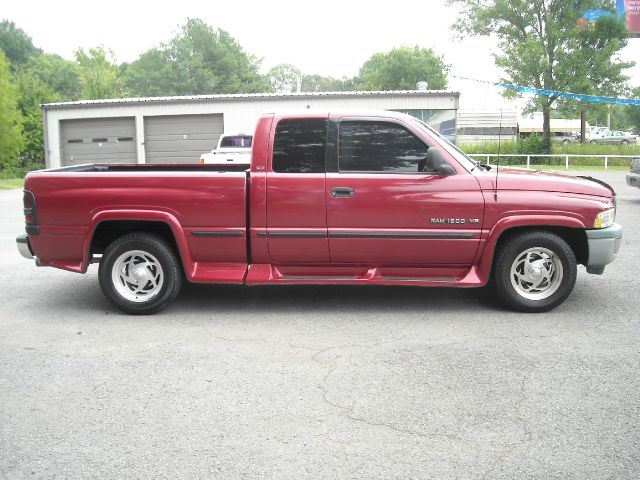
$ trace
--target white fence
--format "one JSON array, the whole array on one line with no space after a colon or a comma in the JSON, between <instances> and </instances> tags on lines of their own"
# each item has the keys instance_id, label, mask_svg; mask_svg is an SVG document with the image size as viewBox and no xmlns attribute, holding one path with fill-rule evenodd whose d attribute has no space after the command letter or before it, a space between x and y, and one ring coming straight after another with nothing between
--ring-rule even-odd
<instances>
[{"instance_id":1,"label":"white fence","mask_svg":"<svg viewBox=\"0 0 640 480\"><path fill-rule=\"evenodd\" d=\"M632 158L639 158L640 155L599 155L577 154L517 154L505 153L503 154L468 154L469 157L480 159L485 159L486 163L490 163L490 159L498 157L505 160L513 158L526 158L526 164L524 161L520 163L502 162L499 163L506 165L526 165L526 168L531 168L531 164L537 165L562 166L562 159L559 163L545 162L533 162L530 160L540 158L544 159L557 158L564 159L564 165L566 169L570 169L571 165L576 166L586 167L590 166L597 167L601 165L584 164L580 164L579 161L571 163L570 159L575 159L586 158L602 160L602 164L606 170L609 168L609 160L615 158L630 159L627 165L615 165L619 167L629 166Z\"/></svg>"}]
</instances>

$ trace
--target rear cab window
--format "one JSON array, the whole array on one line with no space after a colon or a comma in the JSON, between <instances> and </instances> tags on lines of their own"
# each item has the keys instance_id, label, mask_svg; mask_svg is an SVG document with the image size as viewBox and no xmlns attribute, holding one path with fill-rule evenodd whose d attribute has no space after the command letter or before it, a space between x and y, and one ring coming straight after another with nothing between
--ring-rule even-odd
<instances>
[{"instance_id":1,"label":"rear cab window","mask_svg":"<svg viewBox=\"0 0 640 480\"><path fill-rule=\"evenodd\" d=\"M277 173L325 173L325 165L327 126L327 118L301 118L299 119L284 119L277 124L275 134L273 156L273 171Z\"/></svg>"}]
</instances>

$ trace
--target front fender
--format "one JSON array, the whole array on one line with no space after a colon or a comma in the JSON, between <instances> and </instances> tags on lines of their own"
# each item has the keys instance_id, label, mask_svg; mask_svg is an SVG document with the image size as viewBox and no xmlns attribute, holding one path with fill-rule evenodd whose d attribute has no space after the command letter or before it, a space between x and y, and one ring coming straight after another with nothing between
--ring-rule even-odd
<instances>
[{"instance_id":1,"label":"front fender","mask_svg":"<svg viewBox=\"0 0 640 480\"><path fill-rule=\"evenodd\" d=\"M483 231L482 243L475 263L478 276L485 285L489 279L496 246L500 238L507 232L516 228L526 227L533 229L543 229L546 227L564 227L585 230L585 225L577 218L559 215L520 215L502 218L489 230Z\"/></svg>"}]
</instances>

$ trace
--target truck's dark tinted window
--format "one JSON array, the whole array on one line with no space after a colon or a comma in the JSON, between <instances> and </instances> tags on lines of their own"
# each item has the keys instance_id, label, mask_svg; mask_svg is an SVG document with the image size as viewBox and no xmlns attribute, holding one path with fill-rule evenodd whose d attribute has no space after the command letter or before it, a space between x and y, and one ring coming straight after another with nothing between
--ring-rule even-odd
<instances>
[{"instance_id":1,"label":"truck's dark tinted window","mask_svg":"<svg viewBox=\"0 0 640 480\"><path fill-rule=\"evenodd\" d=\"M248 135L239 135L235 136L224 136L220 143L220 147L250 148L252 144L252 136Z\"/></svg>"},{"instance_id":2,"label":"truck's dark tinted window","mask_svg":"<svg viewBox=\"0 0 640 480\"><path fill-rule=\"evenodd\" d=\"M380 172L399 173L419 171L419 162L424 160L427 154L428 147L412 133L403 127L394 123L377 121L341 121L339 128L339 171Z\"/></svg>"},{"instance_id":3,"label":"truck's dark tinted window","mask_svg":"<svg viewBox=\"0 0 640 480\"><path fill-rule=\"evenodd\" d=\"M323 119L291 119L279 121L276 129L273 158L273 171L283 173L325 173L325 154L327 121Z\"/></svg>"}]
</instances>

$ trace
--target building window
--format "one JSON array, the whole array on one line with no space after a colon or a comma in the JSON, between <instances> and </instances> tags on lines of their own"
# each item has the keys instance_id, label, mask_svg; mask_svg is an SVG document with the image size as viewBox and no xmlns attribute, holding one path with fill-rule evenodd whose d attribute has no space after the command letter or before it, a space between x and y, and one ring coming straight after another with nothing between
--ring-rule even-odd
<instances>
[{"instance_id":1,"label":"building window","mask_svg":"<svg viewBox=\"0 0 640 480\"><path fill-rule=\"evenodd\" d=\"M426 123L441 134L454 143L456 139L456 110L444 109L410 109L406 110L396 110L396 111L410 115Z\"/></svg>"}]
</instances>

